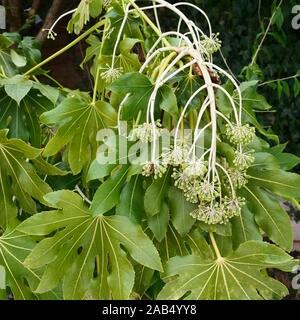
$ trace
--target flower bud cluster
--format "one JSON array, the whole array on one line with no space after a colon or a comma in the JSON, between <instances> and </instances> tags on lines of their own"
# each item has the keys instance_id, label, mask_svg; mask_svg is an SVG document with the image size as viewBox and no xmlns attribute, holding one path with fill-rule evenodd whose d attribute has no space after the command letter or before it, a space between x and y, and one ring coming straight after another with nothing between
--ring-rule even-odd
<instances>
[{"instance_id":1,"label":"flower bud cluster","mask_svg":"<svg viewBox=\"0 0 300 320\"><path fill-rule=\"evenodd\" d=\"M142 124L134 127L131 131L128 137L129 141L134 141L139 140L143 142L144 143L152 142L154 137L153 132L153 127L151 123L144 123ZM159 138L161 134L161 127L160 120L156 120L155 134L156 138Z\"/></svg>"},{"instance_id":2,"label":"flower bud cluster","mask_svg":"<svg viewBox=\"0 0 300 320\"><path fill-rule=\"evenodd\" d=\"M160 162L159 160L154 160L156 161L147 161L143 167L142 170L142 175L145 176L149 176L152 174L154 174L154 179L161 178L163 175L167 170L167 165Z\"/></svg>"},{"instance_id":3,"label":"flower bud cluster","mask_svg":"<svg viewBox=\"0 0 300 320\"><path fill-rule=\"evenodd\" d=\"M226 126L226 132L225 132L227 137L231 143L237 145L241 144L242 145L246 145L250 143L254 138L255 134L255 129L254 127L250 127L249 124L244 125L238 124L233 126L233 127L228 124Z\"/></svg>"},{"instance_id":4,"label":"flower bud cluster","mask_svg":"<svg viewBox=\"0 0 300 320\"><path fill-rule=\"evenodd\" d=\"M202 40L200 41L200 45L203 46L208 54L212 54L216 52L220 49L222 41L218 39L219 33L214 34L214 32L211 36L211 37L204 35L201 36Z\"/></svg>"},{"instance_id":5,"label":"flower bud cluster","mask_svg":"<svg viewBox=\"0 0 300 320\"><path fill-rule=\"evenodd\" d=\"M241 170L245 170L250 167L253 162L256 159L249 153L254 152L254 150L248 151L250 152L245 153L241 151L235 151L235 157L233 161L233 163L235 166L237 168Z\"/></svg>"},{"instance_id":6,"label":"flower bud cluster","mask_svg":"<svg viewBox=\"0 0 300 320\"><path fill-rule=\"evenodd\" d=\"M245 171L235 168L232 167L228 169L228 173L231 179L234 188L239 189L247 184L248 181L245 176L247 176L246 175Z\"/></svg>"},{"instance_id":7,"label":"flower bud cluster","mask_svg":"<svg viewBox=\"0 0 300 320\"><path fill-rule=\"evenodd\" d=\"M103 79L105 79L107 84L110 84L117 79L123 74L123 69L122 67L118 68L116 68L112 66L106 65L107 67L106 71L105 71L100 74Z\"/></svg>"}]
</instances>

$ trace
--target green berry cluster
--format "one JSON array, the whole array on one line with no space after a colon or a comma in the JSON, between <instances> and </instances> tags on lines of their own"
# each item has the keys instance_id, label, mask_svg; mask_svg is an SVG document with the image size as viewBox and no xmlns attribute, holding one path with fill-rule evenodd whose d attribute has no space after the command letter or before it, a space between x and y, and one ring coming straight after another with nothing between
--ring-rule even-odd
<instances>
[{"instance_id":1,"label":"green berry cluster","mask_svg":"<svg viewBox=\"0 0 300 320\"><path fill-rule=\"evenodd\" d=\"M143 124L135 126L131 131L128 137L129 142L130 141L134 141L139 140L143 142L144 143L152 142L153 140L153 127L151 123L143 123ZM158 139L161 134L161 127L160 120L156 120L155 135Z\"/></svg>"},{"instance_id":2,"label":"green berry cluster","mask_svg":"<svg viewBox=\"0 0 300 320\"><path fill-rule=\"evenodd\" d=\"M212 54L216 52L220 49L222 41L218 39L219 33L214 34L214 32L211 37L205 36L207 35L202 35L202 40L200 41L200 45L203 46L208 54Z\"/></svg>"},{"instance_id":3,"label":"green berry cluster","mask_svg":"<svg viewBox=\"0 0 300 320\"><path fill-rule=\"evenodd\" d=\"M254 138L255 134L255 129L254 127L250 127L249 124L244 125L238 124L233 126L233 127L228 124L226 126L226 131L225 133L227 137L232 144L239 145L246 145L250 143Z\"/></svg>"}]
</instances>

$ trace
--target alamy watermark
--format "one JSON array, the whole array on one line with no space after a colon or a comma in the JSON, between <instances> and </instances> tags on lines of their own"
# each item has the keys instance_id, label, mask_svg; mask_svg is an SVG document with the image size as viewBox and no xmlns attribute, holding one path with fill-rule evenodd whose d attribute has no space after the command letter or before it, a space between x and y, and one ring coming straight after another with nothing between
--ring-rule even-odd
<instances>
[{"instance_id":1,"label":"alamy watermark","mask_svg":"<svg viewBox=\"0 0 300 320\"><path fill-rule=\"evenodd\" d=\"M292 9L292 14L296 14L295 15L292 20L291 23L293 29L298 30L300 29L300 5L295 5Z\"/></svg>"},{"instance_id":2,"label":"alamy watermark","mask_svg":"<svg viewBox=\"0 0 300 320\"><path fill-rule=\"evenodd\" d=\"M291 272L295 274L296 274L292 279L292 288L295 290L299 290L300 288L300 266L298 266Z\"/></svg>"}]
</instances>

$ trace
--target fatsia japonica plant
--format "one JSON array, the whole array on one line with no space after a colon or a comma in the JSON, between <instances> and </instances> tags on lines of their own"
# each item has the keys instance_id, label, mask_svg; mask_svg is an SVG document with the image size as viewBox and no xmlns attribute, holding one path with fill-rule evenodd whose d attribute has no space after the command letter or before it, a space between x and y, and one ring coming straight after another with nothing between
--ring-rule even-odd
<instances>
[{"instance_id":1,"label":"fatsia japonica plant","mask_svg":"<svg viewBox=\"0 0 300 320\"><path fill-rule=\"evenodd\" d=\"M293 248L293 236L290 219L280 204L279 199L296 203L300 198L300 176L289 171L300 162L297 157L284 152L284 147L272 131L264 129L256 119L255 110L268 110L272 107L256 90L258 82L254 75L250 81L239 83L231 72L224 70L213 62L213 56L221 47L220 35L214 32L205 11L190 3L178 2L174 4L161 0L138 2L132 1L82 0L77 8L63 15L73 14L67 28L79 37L42 62L37 42L28 37L22 39L15 34L1 34L1 49L0 188L0 294L2 298L31 299L280 299L288 294L287 287L267 274L268 267L291 272L299 263L288 254ZM89 44L82 65L89 63L94 80L94 89L92 93L64 88L41 67L83 39ZM168 10L176 17L178 24L174 30L161 31L161 8ZM181 11L185 6L197 12L198 21L192 21ZM56 40L55 24L47 31L49 38ZM91 16L97 22L89 29L83 31ZM42 84L45 76L53 80L53 86Z\"/></svg>"}]
</instances>

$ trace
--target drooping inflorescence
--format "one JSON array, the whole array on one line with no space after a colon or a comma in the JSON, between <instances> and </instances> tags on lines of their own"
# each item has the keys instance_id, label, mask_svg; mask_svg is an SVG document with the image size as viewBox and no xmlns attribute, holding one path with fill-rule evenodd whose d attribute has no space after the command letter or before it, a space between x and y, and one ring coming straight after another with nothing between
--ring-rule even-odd
<instances>
[{"instance_id":1,"label":"drooping inflorescence","mask_svg":"<svg viewBox=\"0 0 300 320\"><path fill-rule=\"evenodd\" d=\"M151 144L151 156L146 162L142 163L142 175L147 176L153 175L155 180L164 176L167 172L168 167L172 167L171 174L175 186L182 191L187 201L198 204L197 209L190 213L192 217L209 224L223 224L233 217L240 214L245 201L237 195L237 190L247 183L246 174L247 168L255 161L251 150L246 152L242 149L251 142L255 135L255 129L248 124L242 123L242 101L240 88L232 76L212 62L212 55L220 49L221 45L218 33L212 33L210 22L202 10L196 8L205 18L208 23L209 31L208 36L192 21L177 8L185 3L170 4L163 0L154 0L152 6L143 7L138 10L140 14L145 10L156 9L163 6L178 14L179 20L177 31L160 33L158 39L149 50L144 63L139 71L153 77L154 89L148 101L147 110L144 123L134 125L129 135L128 140ZM198 76L204 84L196 90L181 109L181 114L172 119L175 133L169 147L160 149L160 140L162 136L163 122L155 118L155 104L160 87L169 82L179 74L187 70ZM204 97L202 102L197 109L192 130L192 143L190 147L186 142L182 129L187 125L185 121L190 105L199 93ZM121 75L114 66L115 54L126 20L131 13L135 13L135 8L131 9L131 0L126 9L124 18L115 47L111 66L107 66L108 70L101 75L108 81L112 81ZM216 88L223 91L231 102L232 108L232 117L224 114L217 109L215 93ZM238 94L238 103L234 101L229 93L221 86L213 81L223 76L227 77L233 84ZM235 158L230 160L223 155L219 155L217 151L219 141L223 141L231 146ZM147 74L149 67L153 61L159 61L159 57L164 58L159 71ZM196 152L198 142L205 136L209 136L210 142L202 148L202 153ZM118 116L119 124L123 106L128 94L120 105ZM225 131L221 131L219 127L219 121L225 122ZM182 23L186 24L188 32L181 34ZM179 127L181 136L178 140ZM169 41L172 36L174 41ZM173 123L177 118L177 124Z\"/></svg>"}]
</instances>

